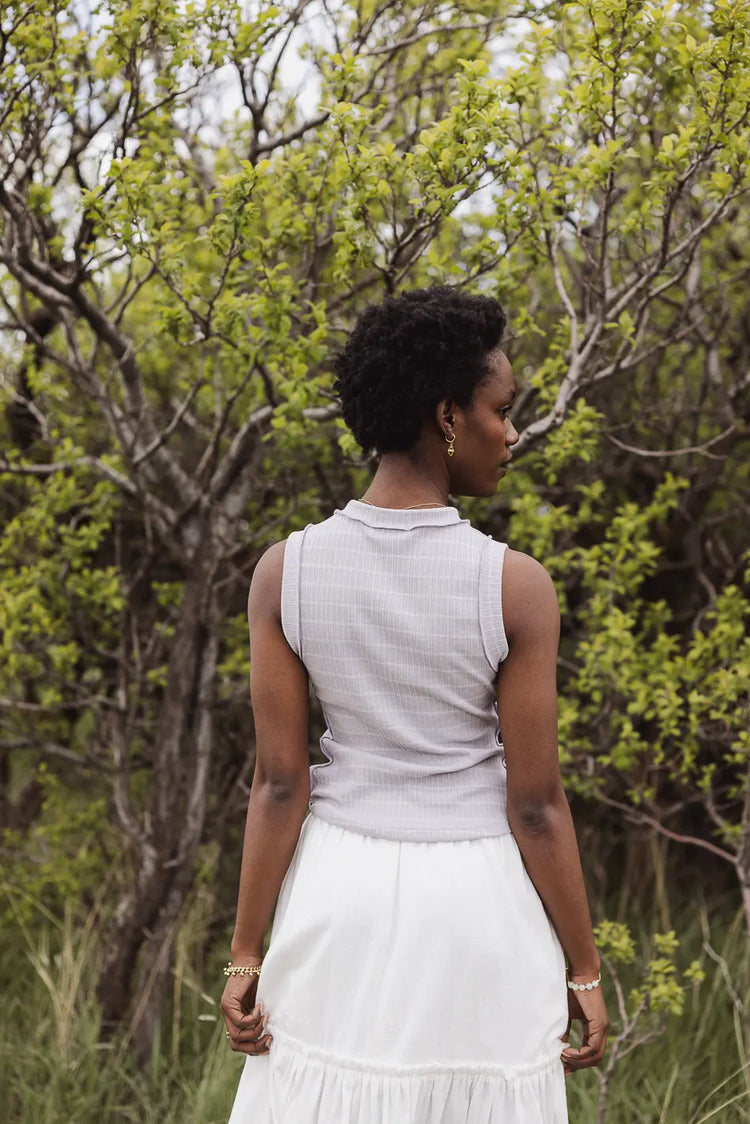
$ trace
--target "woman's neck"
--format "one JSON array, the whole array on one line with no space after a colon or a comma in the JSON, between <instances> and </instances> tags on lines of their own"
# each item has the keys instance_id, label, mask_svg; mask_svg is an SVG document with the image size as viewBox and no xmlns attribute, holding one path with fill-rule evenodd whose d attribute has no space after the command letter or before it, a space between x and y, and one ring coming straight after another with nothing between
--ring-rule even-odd
<instances>
[{"instance_id":1,"label":"woman's neck","mask_svg":"<svg viewBox=\"0 0 750 1124\"><path fill-rule=\"evenodd\" d=\"M408 453L389 453L382 456L374 477L362 498L373 505L382 507L403 508L425 505L447 505L449 494L447 473L442 465L428 466L418 462Z\"/></svg>"}]
</instances>

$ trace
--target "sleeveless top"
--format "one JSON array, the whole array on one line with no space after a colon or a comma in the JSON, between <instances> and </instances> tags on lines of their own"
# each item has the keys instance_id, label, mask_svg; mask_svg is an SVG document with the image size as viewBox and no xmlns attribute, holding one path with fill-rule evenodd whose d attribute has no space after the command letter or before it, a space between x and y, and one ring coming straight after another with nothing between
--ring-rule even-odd
<instances>
[{"instance_id":1,"label":"sleeveless top","mask_svg":"<svg viewBox=\"0 0 750 1124\"><path fill-rule=\"evenodd\" d=\"M285 548L281 604L282 629L289 645L304 663L328 725L319 743L327 761L311 768L310 811L325 821L366 835L408 841L460 840L507 834L505 765L494 690L498 669L508 650L502 615L502 569L506 546L479 532L452 507L387 510L353 500L326 520L290 534Z\"/></svg>"}]
</instances>

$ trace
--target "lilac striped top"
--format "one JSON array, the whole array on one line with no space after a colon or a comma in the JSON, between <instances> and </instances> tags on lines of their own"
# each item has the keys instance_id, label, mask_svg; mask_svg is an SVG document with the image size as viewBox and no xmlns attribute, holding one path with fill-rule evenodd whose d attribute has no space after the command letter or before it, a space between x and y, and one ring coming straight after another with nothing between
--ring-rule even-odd
<instances>
[{"instance_id":1,"label":"lilac striped top","mask_svg":"<svg viewBox=\"0 0 750 1124\"><path fill-rule=\"evenodd\" d=\"M370 836L412 841L460 840L507 834L505 768L496 704L495 686L498 668L508 651L502 617L502 570L506 546L479 532L453 508L384 509L353 500L329 518L290 535L285 550L282 585L282 627L288 643L304 663L328 724L320 743L327 762L312 767L310 811L326 821Z\"/></svg>"}]
</instances>

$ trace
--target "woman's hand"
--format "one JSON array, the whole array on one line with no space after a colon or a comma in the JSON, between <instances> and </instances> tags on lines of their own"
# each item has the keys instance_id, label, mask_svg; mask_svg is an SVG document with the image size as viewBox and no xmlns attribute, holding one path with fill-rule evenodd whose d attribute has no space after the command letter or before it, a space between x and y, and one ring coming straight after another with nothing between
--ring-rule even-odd
<instances>
[{"instance_id":1,"label":"woman's hand","mask_svg":"<svg viewBox=\"0 0 750 1124\"><path fill-rule=\"evenodd\" d=\"M269 1016L264 1010L262 1003L255 1003L258 981L258 975L233 975L228 977L220 1004L220 1008L225 1021L227 1037L231 1045L232 1050L252 1056L260 1056L268 1053L272 1038L266 1031Z\"/></svg>"},{"instance_id":2,"label":"woman's hand","mask_svg":"<svg viewBox=\"0 0 750 1124\"><path fill-rule=\"evenodd\" d=\"M588 991L568 991L568 1023L563 1041L568 1043L572 1021L580 1021L582 1025L582 1042L579 1048L567 1047L562 1054L565 1076L580 1069L598 1065L603 1057L609 1028L609 1020L601 987Z\"/></svg>"}]
</instances>

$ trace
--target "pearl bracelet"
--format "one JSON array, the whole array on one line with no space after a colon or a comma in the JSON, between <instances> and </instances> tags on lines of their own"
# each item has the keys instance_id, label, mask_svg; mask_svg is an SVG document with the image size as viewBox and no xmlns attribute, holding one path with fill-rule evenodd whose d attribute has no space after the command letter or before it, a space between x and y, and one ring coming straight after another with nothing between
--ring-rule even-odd
<instances>
[{"instance_id":1,"label":"pearl bracelet","mask_svg":"<svg viewBox=\"0 0 750 1124\"><path fill-rule=\"evenodd\" d=\"M252 975L260 975L261 971L262 965L237 966L229 962L223 971L225 976L229 977L237 975L243 976Z\"/></svg>"},{"instance_id":2,"label":"pearl bracelet","mask_svg":"<svg viewBox=\"0 0 750 1124\"><path fill-rule=\"evenodd\" d=\"M585 983L577 983L567 980L567 988L573 991L577 992L586 990L590 991L599 987L601 982L601 971L595 980Z\"/></svg>"}]
</instances>

